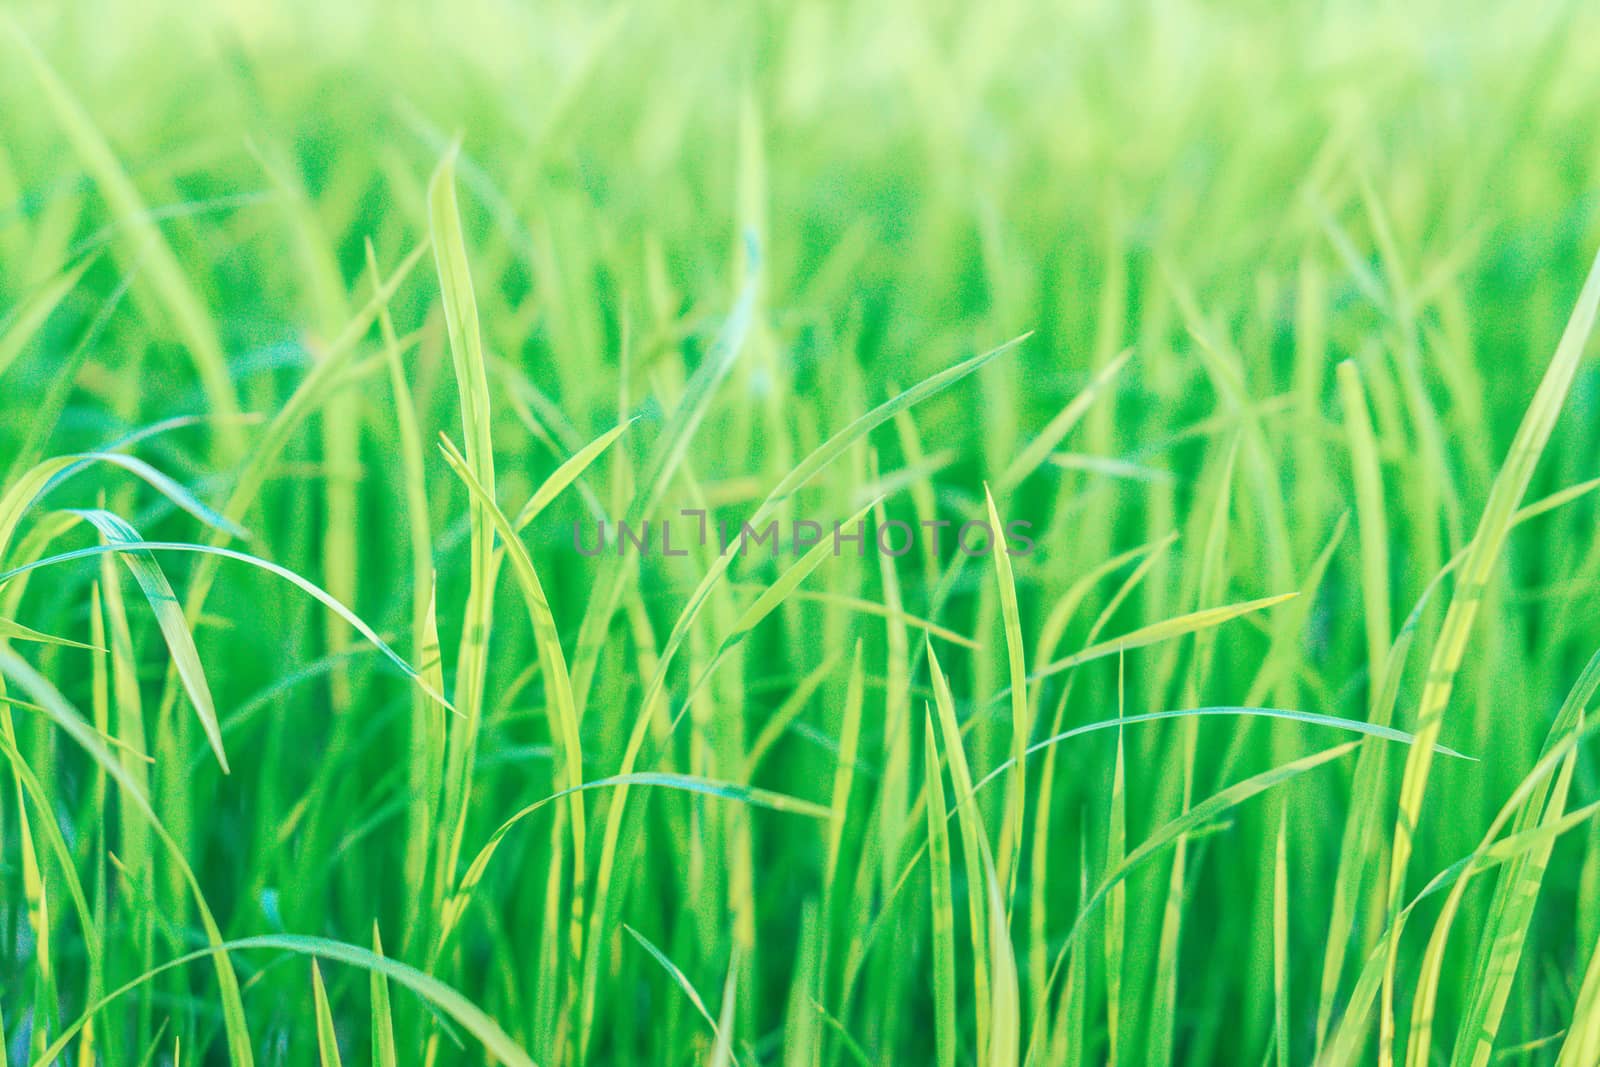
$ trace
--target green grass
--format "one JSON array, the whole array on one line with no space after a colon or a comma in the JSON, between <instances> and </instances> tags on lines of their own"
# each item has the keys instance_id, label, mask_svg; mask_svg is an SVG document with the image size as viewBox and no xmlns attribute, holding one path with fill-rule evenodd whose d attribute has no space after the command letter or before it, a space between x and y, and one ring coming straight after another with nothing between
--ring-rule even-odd
<instances>
[{"instance_id":1,"label":"green grass","mask_svg":"<svg viewBox=\"0 0 1600 1067\"><path fill-rule=\"evenodd\" d=\"M47 4L21 0L0 15L0 1063L825 1067L1261 1064L1593 1067L1600 1059L1600 376L1591 336L1600 301L1600 76L1593 5L1319 3L647 4ZM650 552L591 551L600 522L654 530ZM832 541L832 525L902 526L894 550ZM1005 532L980 555L957 538L969 522Z\"/></svg>"}]
</instances>

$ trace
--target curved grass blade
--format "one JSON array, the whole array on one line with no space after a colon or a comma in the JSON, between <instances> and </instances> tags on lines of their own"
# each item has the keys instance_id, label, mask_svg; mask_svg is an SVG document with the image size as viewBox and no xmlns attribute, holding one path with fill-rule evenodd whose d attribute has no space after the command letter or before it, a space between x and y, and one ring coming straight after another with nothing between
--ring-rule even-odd
<instances>
[{"instance_id":1,"label":"curved grass blade","mask_svg":"<svg viewBox=\"0 0 1600 1067\"><path fill-rule=\"evenodd\" d=\"M703 999L690 980L669 956L644 935L625 922L622 927L668 974L700 1016L708 1024L720 1047L723 1032L718 1020L711 1015Z\"/></svg>"},{"instance_id":2,"label":"curved grass blade","mask_svg":"<svg viewBox=\"0 0 1600 1067\"><path fill-rule=\"evenodd\" d=\"M222 960L228 953L259 949L280 950L375 971L413 991L472 1035L505 1067L538 1067L534 1060L485 1012L448 985L416 969L354 945L323 938L300 935L262 935L228 941L178 957L136 977L91 1005L87 1014L64 1030L34 1067L51 1063L89 1018L110 1003L140 988L158 975L212 955Z\"/></svg>"},{"instance_id":3,"label":"curved grass blade","mask_svg":"<svg viewBox=\"0 0 1600 1067\"><path fill-rule=\"evenodd\" d=\"M1193 612L1137 628L1124 635L1092 645L1072 655L1057 660L1028 674L1026 680L1032 683L1100 658L1214 628L1234 619L1278 605L1299 596L1298 591ZM992 699L997 701L1011 694L1009 686Z\"/></svg>"},{"instance_id":4,"label":"curved grass blade","mask_svg":"<svg viewBox=\"0 0 1600 1067\"><path fill-rule=\"evenodd\" d=\"M177 506L211 528L242 540L248 540L248 532L231 520L207 507L174 480L137 458L119 453L102 451L58 456L41 462L14 480L0 499L0 558L4 554L22 518L38 499L65 480L99 462L118 466L138 476Z\"/></svg>"},{"instance_id":5,"label":"curved grass blade","mask_svg":"<svg viewBox=\"0 0 1600 1067\"><path fill-rule=\"evenodd\" d=\"M92 645L40 632L11 619L0 617L0 641L19 641L92 651L104 651Z\"/></svg>"},{"instance_id":6,"label":"curved grass blade","mask_svg":"<svg viewBox=\"0 0 1600 1067\"><path fill-rule=\"evenodd\" d=\"M104 510L91 509L73 512L95 527L109 546L121 549L119 554L149 603L177 671L204 731L224 773L230 773L214 703L193 637L175 594L155 558L149 551L126 547L142 541L138 532L124 520Z\"/></svg>"},{"instance_id":7,"label":"curved grass blade","mask_svg":"<svg viewBox=\"0 0 1600 1067\"><path fill-rule=\"evenodd\" d=\"M564 462L542 482L511 523L512 529L520 532L530 523L562 492L582 475L638 418L632 418L618 425L590 442Z\"/></svg>"},{"instance_id":8,"label":"curved grass blade","mask_svg":"<svg viewBox=\"0 0 1600 1067\"><path fill-rule=\"evenodd\" d=\"M945 641L973 650L981 648L981 643L936 622L872 600L824 590L795 589L789 595L789 599L811 601L881 618L912 629L917 629ZM728 587L736 591L763 591L767 586L745 582L730 582Z\"/></svg>"},{"instance_id":9,"label":"curved grass blade","mask_svg":"<svg viewBox=\"0 0 1600 1067\"><path fill-rule=\"evenodd\" d=\"M91 546L34 560L0 573L0 585L33 571L107 553L128 553L168 551L190 553L248 564L289 582L340 616L425 693L447 710L454 712L454 707L420 672L396 652L357 615L319 587L287 568L239 551L218 547L181 542L153 542L136 540Z\"/></svg>"}]
</instances>

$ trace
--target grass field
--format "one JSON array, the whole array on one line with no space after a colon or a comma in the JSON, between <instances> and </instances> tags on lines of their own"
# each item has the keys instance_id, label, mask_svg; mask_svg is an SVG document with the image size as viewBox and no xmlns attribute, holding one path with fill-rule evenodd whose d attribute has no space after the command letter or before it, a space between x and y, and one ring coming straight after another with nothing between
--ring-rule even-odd
<instances>
[{"instance_id":1,"label":"grass field","mask_svg":"<svg viewBox=\"0 0 1600 1067\"><path fill-rule=\"evenodd\" d=\"M1591 4L1081 2L669 4L13 3L0 13L0 1053L3 1064L756 1065L1600 1065L1600 557L1600 369L1591 355L1600 244L1600 9Z\"/></svg>"}]
</instances>

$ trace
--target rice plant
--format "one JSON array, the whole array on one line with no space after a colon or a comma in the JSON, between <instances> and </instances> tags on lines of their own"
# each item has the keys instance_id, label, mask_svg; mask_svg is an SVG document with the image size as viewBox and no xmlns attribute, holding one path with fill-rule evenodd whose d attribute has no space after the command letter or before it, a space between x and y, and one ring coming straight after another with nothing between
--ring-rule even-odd
<instances>
[{"instance_id":1,"label":"rice plant","mask_svg":"<svg viewBox=\"0 0 1600 1067\"><path fill-rule=\"evenodd\" d=\"M1600 539L1600 373L1591 339L1600 302L1600 80L1593 4L1032 1L733 4L441 3L17 3L0 13L0 1064L848 1067L1117 1065L1600 1065Z\"/></svg>"}]
</instances>

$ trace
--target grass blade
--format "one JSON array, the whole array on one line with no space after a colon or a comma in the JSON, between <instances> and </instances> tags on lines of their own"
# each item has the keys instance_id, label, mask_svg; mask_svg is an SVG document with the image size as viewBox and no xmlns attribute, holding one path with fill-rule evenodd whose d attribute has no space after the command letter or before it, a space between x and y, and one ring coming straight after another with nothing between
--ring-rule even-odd
<instances>
[{"instance_id":1,"label":"grass blade","mask_svg":"<svg viewBox=\"0 0 1600 1067\"><path fill-rule=\"evenodd\" d=\"M108 545L120 549L119 554L147 600L199 721L224 773L230 770L224 750L216 709L194 640L177 598L155 558L149 551L128 547L143 541L138 532L125 521L107 511L95 509L75 513L97 529Z\"/></svg>"},{"instance_id":2,"label":"grass blade","mask_svg":"<svg viewBox=\"0 0 1600 1067\"><path fill-rule=\"evenodd\" d=\"M375 969L370 972L370 980L372 1060L373 1067L396 1067L397 1061L394 1028L387 976L381 970ZM384 955L380 935L376 922L373 928L373 955L381 959Z\"/></svg>"},{"instance_id":3,"label":"grass blade","mask_svg":"<svg viewBox=\"0 0 1600 1067\"><path fill-rule=\"evenodd\" d=\"M326 992L318 965L314 958L310 964L315 1004L317 1043L321 1067L343 1067L338 1048L338 1041Z\"/></svg>"},{"instance_id":4,"label":"grass blade","mask_svg":"<svg viewBox=\"0 0 1600 1067\"><path fill-rule=\"evenodd\" d=\"M933 965L934 1019L938 1067L955 1067L957 1056L957 1016L956 957L950 848L944 790L933 716L930 709L925 718L925 754L928 804L927 809L931 895Z\"/></svg>"}]
</instances>

